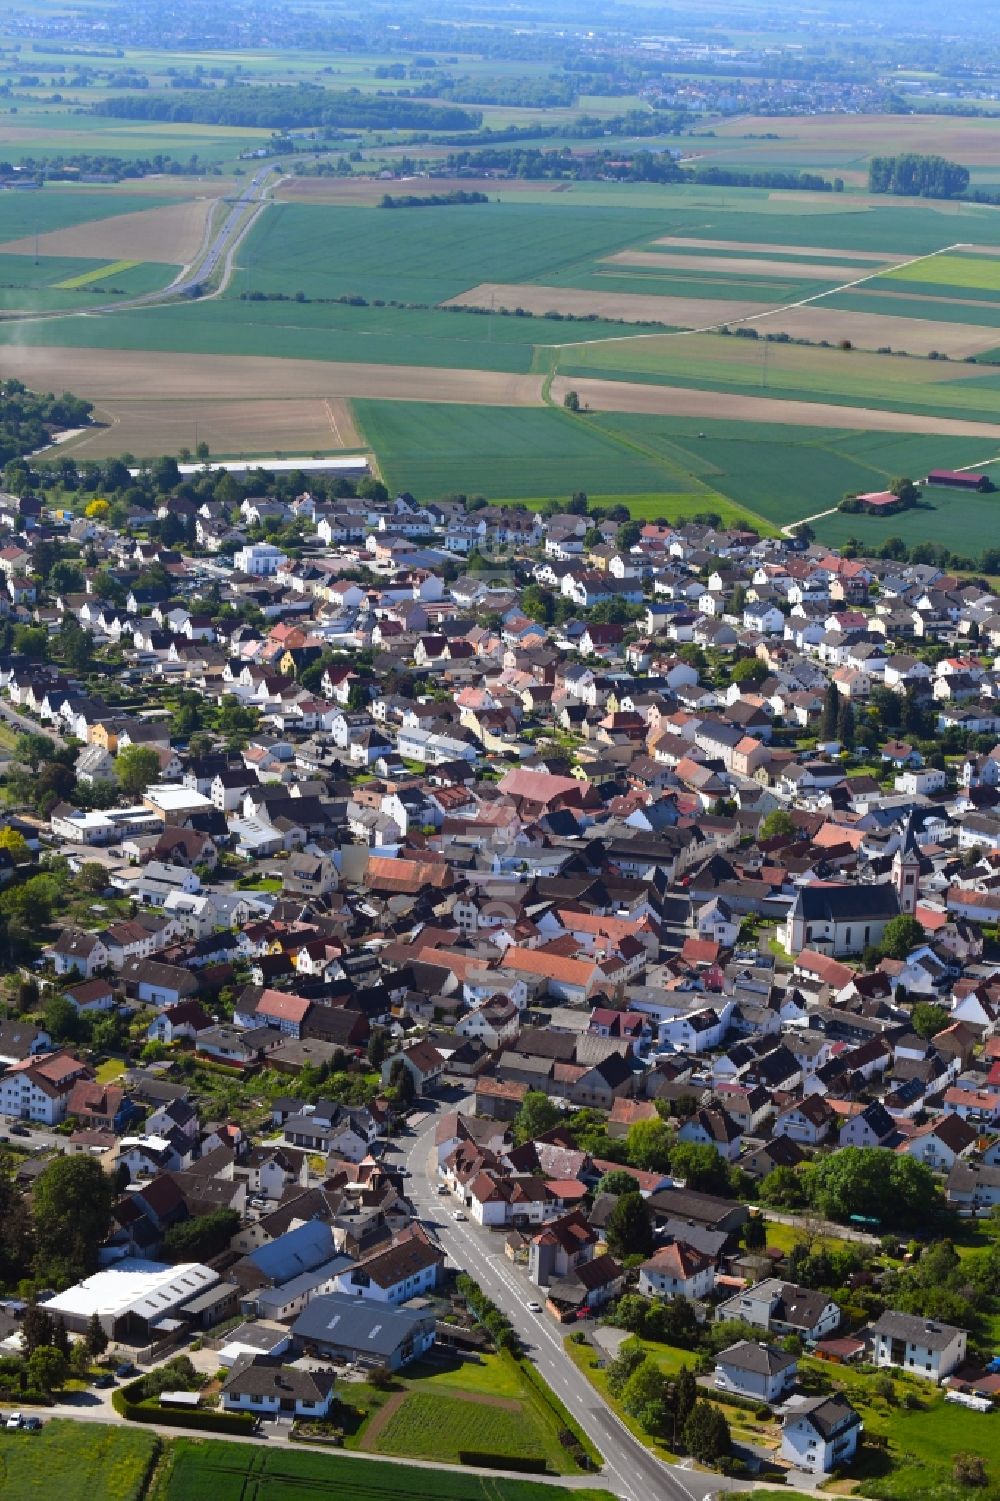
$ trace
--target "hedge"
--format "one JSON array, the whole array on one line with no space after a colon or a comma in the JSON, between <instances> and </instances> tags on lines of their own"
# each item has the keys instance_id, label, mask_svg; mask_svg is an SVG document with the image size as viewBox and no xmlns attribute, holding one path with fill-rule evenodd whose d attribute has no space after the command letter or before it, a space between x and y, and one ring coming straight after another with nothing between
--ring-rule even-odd
<instances>
[{"instance_id":1,"label":"hedge","mask_svg":"<svg viewBox=\"0 0 1000 1501\"><path fill-rule=\"evenodd\" d=\"M596 1469L600 1469L604 1463L603 1456L552 1389L531 1363L524 1357L518 1358L503 1350L501 1357L510 1361L515 1365L522 1377L538 1394L555 1414L563 1426L574 1438L587 1458Z\"/></svg>"},{"instance_id":2,"label":"hedge","mask_svg":"<svg viewBox=\"0 0 1000 1501\"><path fill-rule=\"evenodd\" d=\"M128 1421L248 1436L256 1431L257 1419L252 1413L230 1413L216 1410L176 1409L146 1406L129 1398L142 1385L143 1377L129 1385L115 1390L112 1396L113 1409Z\"/></svg>"},{"instance_id":3,"label":"hedge","mask_svg":"<svg viewBox=\"0 0 1000 1501\"><path fill-rule=\"evenodd\" d=\"M459 1450L459 1459L462 1464L481 1468L505 1470L535 1474L545 1474L550 1472L547 1462L544 1458L534 1458L526 1456L513 1456L501 1455L483 1451L475 1451Z\"/></svg>"}]
</instances>

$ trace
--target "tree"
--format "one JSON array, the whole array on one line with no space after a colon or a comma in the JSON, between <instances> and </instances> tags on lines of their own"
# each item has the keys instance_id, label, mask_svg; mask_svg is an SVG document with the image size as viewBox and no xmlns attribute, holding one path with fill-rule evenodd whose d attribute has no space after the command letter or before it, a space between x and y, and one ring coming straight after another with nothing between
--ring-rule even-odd
<instances>
[{"instance_id":1,"label":"tree","mask_svg":"<svg viewBox=\"0 0 1000 1501\"><path fill-rule=\"evenodd\" d=\"M106 1236L110 1222L112 1185L97 1161L87 1156L57 1157L47 1165L36 1181L33 1198L36 1245L36 1268L39 1275L51 1280L75 1281L96 1269L98 1248Z\"/></svg>"},{"instance_id":2,"label":"tree","mask_svg":"<svg viewBox=\"0 0 1000 1501\"><path fill-rule=\"evenodd\" d=\"M50 1315L32 1299L24 1310L21 1322L21 1344L25 1357L29 1358L37 1348L51 1345L54 1333L54 1325Z\"/></svg>"},{"instance_id":3,"label":"tree","mask_svg":"<svg viewBox=\"0 0 1000 1501\"><path fill-rule=\"evenodd\" d=\"M373 1069L380 1070L387 1054L387 1041L385 1029L377 1026L372 1031L367 1050L368 1062Z\"/></svg>"},{"instance_id":4,"label":"tree","mask_svg":"<svg viewBox=\"0 0 1000 1501\"><path fill-rule=\"evenodd\" d=\"M416 1096L416 1087L412 1071L401 1058L397 1058L393 1063L390 1070L389 1083L396 1103L400 1108L405 1108L412 1104Z\"/></svg>"},{"instance_id":5,"label":"tree","mask_svg":"<svg viewBox=\"0 0 1000 1501\"><path fill-rule=\"evenodd\" d=\"M735 663L730 673L730 681L739 685L758 685L762 683L768 672L766 664L756 657L748 656Z\"/></svg>"},{"instance_id":6,"label":"tree","mask_svg":"<svg viewBox=\"0 0 1000 1501\"><path fill-rule=\"evenodd\" d=\"M919 1035L928 1039L934 1036L949 1024L949 1012L942 1006L927 1002L919 1002L914 1006L911 1016L911 1021L914 1031Z\"/></svg>"},{"instance_id":7,"label":"tree","mask_svg":"<svg viewBox=\"0 0 1000 1501\"><path fill-rule=\"evenodd\" d=\"M575 390L566 391L563 401L564 408L572 412L580 412L581 406L579 396Z\"/></svg>"},{"instance_id":8,"label":"tree","mask_svg":"<svg viewBox=\"0 0 1000 1501\"><path fill-rule=\"evenodd\" d=\"M141 796L149 786L160 778L160 758L153 748L140 745L130 745L119 753L115 762L115 768L119 783L123 792L130 796Z\"/></svg>"},{"instance_id":9,"label":"tree","mask_svg":"<svg viewBox=\"0 0 1000 1501\"><path fill-rule=\"evenodd\" d=\"M513 1123L515 1141L517 1144L536 1139L552 1129L561 1119L558 1107L544 1092L528 1090Z\"/></svg>"},{"instance_id":10,"label":"tree","mask_svg":"<svg viewBox=\"0 0 1000 1501\"><path fill-rule=\"evenodd\" d=\"M826 1217L846 1222L853 1214L870 1217L889 1226L919 1226L925 1228L941 1216L943 1202L940 1191L929 1168L911 1156L887 1152L880 1148L847 1147L808 1166L801 1175L809 1203Z\"/></svg>"},{"instance_id":11,"label":"tree","mask_svg":"<svg viewBox=\"0 0 1000 1501\"><path fill-rule=\"evenodd\" d=\"M761 1214L751 1214L746 1224L744 1237L745 1247L749 1251L766 1249L767 1233L766 1222Z\"/></svg>"},{"instance_id":12,"label":"tree","mask_svg":"<svg viewBox=\"0 0 1000 1501\"><path fill-rule=\"evenodd\" d=\"M728 1422L718 1406L707 1401L698 1400L686 1420L683 1430L684 1443L691 1454L699 1463L713 1465L730 1452L731 1440Z\"/></svg>"},{"instance_id":13,"label":"tree","mask_svg":"<svg viewBox=\"0 0 1000 1501\"><path fill-rule=\"evenodd\" d=\"M636 1181L634 1176L624 1169L614 1169L604 1174L597 1184L595 1191L596 1195L607 1194L616 1196L636 1192Z\"/></svg>"},{"instance_id":14,"label":"tree","mask_svg":"<svg viewBox=\"0 0 1000 1501\"><path fill-rule=\"evenodd\" d=\"M55 1322L53 1331L52 1346L68 1359L70 1354L70 1340L64 1319L61 1315Z\"/></svg>"},{"instance_id":15,"label":"tree","mask_svg":"<svg viewBox=\"0 0 1000 1501\"><path fill-rule=\"evenodd\" d=\"M44 1011L44 1027L54 1041L60 1043L77 1041L81 1035L80 1015L71 1001L66 996L56 995L47 1002Z\"/></svg>"},{"instance_id":16,"label":"tree","mask_svg":"<svg viewBox=\"0 0 1000 1501\"><path fill-rule=\"evenodd\" d=\"M725 1194L729 1187L729 1171L726 1162L716 1149L706 1143L678 1142L673 1148L671 1156L671 1171L675 1176L683 1178L687 1187L693 1191Z\"/></svg>"},{"instance_id":17,"label":"tree","mask_svg":"<svg viewBox=\"0 0 1000 1501\"><path fill-rule=\"evenodd\" d=\"M221 1208L170 1226L163 1240L163 1253L166 1260L171 1262L206 1261L225 1250L240 1224L240 1215L236 1210Z\"/></svg>"},{"instance_id":18,"label":"tree","mask_svg":"<svg viewBox=\"0 0 1000 1501\"><path fill-rule=\"evenodd\" d=\"M64 1386L69 1372L69 1363L66 1356L58 1349L50 1345L44 1345L37 1348L28 1359L27 1365L29 1382L32 1387L47 1394Z\"/></svg>"},{"instance_id":19,"label":"tree","mask_svg":"<svg viewBox=\"0 0 1000 1501\"><path fill-rule=\"evenodd\" d=\"M673 1136L665 1122L658 1118L636 1122L628 1129L626 1141L630 1165L647 1171L666 1172L670 1165Z\"/></svg>"},{"instance_id":20,"label":"tree","mask_svg":"<svg viewBox=\"0 0 1000 1501\"><path fill-rule=\"evenodd\" d=\"M637 1189L619 1196L607 1219L606 1232L608 1246L614 1256L623 1257L636 1255L649 1256L653 1248L653 1231L651 1214L648 1206Z\"/></svg>"},{"instance_id":21,"label":"tree","mask_svg":"<svg viewBox=\"0 0 1000 1501\"><path fill-rule=\"evenodd\" d=\"M8 826L0 830L0 849L6 849L13 859L15 865L24 863L31 859L31 853L26 840L20 832Z\"/></svg>"},{"instance_id":22,"label":"tree","mask_svg":"<svg viewBox=\"0 0 1000 1501\"><path fill-rule=\"evenodd\" d=\"M16 759L29 767L32 772L37 772L40 763L51 758L56 748L50 737L32 732L17 735L15 740L14 755Z\"/></svg>"},{"instance_id":23,"label":"tree","mask_svg":"<svg viewBox=\"0 0 1000 1501\"><path fill-rule=\"evenodd\" d=\"M629 1379L647 1358L640 1344L635 1340L626 1340L621 1344L618 1355L609 1363L607 1370L608 1388L613 1397L620 1397Z\"/></svg>"},{"instance_id":24,"label":"tree","mask_svg":"<svg viewBox=\"0 0 1000 1501\"><path fill-rule=\"evenodd\" d=\"M669 1409L667 1398L667 1382L655 1362L647 1357L642 1360L626 1381L621 1394L621 1401L624 1411L637 1420L645 1431L651 1433L663 1433Z\"/></svg>"},{"instance_id":25,"label":"tree","mask_svg":"<svg viewBox=\"0 0 1000 1501\"><path fill-rule=\"evenodd\" d=\"M630 520L620 525L616 534L616 546L623 551L628 551L640 542L642 535L642 523L636 520Z\"/></svg>"},{"instance_id":26,"label":"tree","mask_svg":"<svg viewBox=\"0 0 1000 1501\"><path fill-rule=\"evenodd\" d=\"M856 731L855 710L849 697L842 697L837 720L837 738L845 749L850 750L854 749Z\"/></svg>"},{"instance_id":27,"label":"tree","mask_svg":"<svg viewBox=\"0 0 1000 1501\"><path fill-rule=\"evenodd\" d=\"M796 826L791 814L786 809L776 808L766 815L760 826L759 837L765 840L780 837L792 837L796 831Z\"/></svg>"},{"instance_id":28,"label":"tree","mask_svg":"<svg viewBox=\"0 0 1000 1501\"><path fill-rule=\"evenodd\" d=\"M901 914L889 920L886 925L880 946L883 956L903 961L910 952L924 941L924 932L920 923L913 917L908 914Z\"/></svg>"},{"instance_id":29,"label":"tree","mask_svg":"<svg viewBox=\"0 0 1000 1501\"><path fill-rule=\"evenodd\" d=\"M777 1167L764 1177L758 1192L760 1201L774 1208L795 1209L805 1207L807 1201L803 1182L794 1169L789 1167Z\"/></svg>"},{"instance_id":30,"label":"tree","mask_svg":"<svg viewBox=\"0 0 1000 1501\"><path fill-rule=\"evenodd\" d=\"M95 1309L90 1319L84 1341L88 1352L95 1360L107 1349L109 1341L106 1333Z\"/></svg>"},{"instance_id":31,"label":"tree","mask_svg":"<svg viewBox=\"0 0 1000 1501\"><path fill-rule=\"evenodd\" d=\"M698 1390L694 1372L686 1366L682 1366L675 1379L674 1385L673 1402L676 1427L683 1432L683 1427L697 1402Z\"/></svg>"},{"instance_id":32,"label":"tree","mask_svg":"<svg viewBox=\"0 0 1000 1501\"><path fill-rule=\"evenodd\" d=\"M825 741L833 740L837 735L837 728L841 696L835 684L832 680L828 683L824 696L824 702L821 726L821 738Z\"/></svg>"},{"instance_id":33,"label":"tree","mask_svg":"<svg viewBox=\"0 0 1000 1501\"><path fill-rule=\"evenodd\" d=\"M30 659L43 662L48 659L49 639L47 630L43 627L22 625L15 628L13 636L13 647L16 652Z\"/></svg>"}]
</instances>

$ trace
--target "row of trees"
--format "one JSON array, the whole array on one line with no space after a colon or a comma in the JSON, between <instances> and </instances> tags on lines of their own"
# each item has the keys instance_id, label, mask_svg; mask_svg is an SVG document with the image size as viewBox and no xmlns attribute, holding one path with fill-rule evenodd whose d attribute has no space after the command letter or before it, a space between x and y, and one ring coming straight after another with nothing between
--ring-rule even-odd
<instances>
[{"instance_id":1,"label":"row of trees","mask_svg":"<svg viewBox=\"0 0 1000 1501\"><path fill-rule=\"evenodd\" d=\"M913 153L903 153L895 156L876 156L871 159L869 173L869 189L872 193L947 199L963 196L968 190L970 178L969 169L938 155Z\"/></svg>"},{"instance_id":2,"label":"row of trees","mask_svg":"<svg viewBox=\"0 0 1000 1501\"><path fill-rule=\"evenodd\" d=\"M363 95L355 91L333 91L318 85L268 85L238 84L231 86L176 90L169 93L136 93L105 98L91 107L94 114L119 118L263 128L271 130L328 126L368 130L475 130L482 124L482 112L451 105L435 105L391 94Z\"/></svg>"},{"instance_id":3,"label":"row of trees","mask_svg":"<svg viewBox=\"0 0 1000 1501\"><path fill-rule=\"evenodd\" d=\"M647 1433L669 1440L674 1448L683 1446L698 1463L713 1465L728 1456L731 1446L729 1426L719 1406L700 1397L693 1372L685 1366L673 1378L665 1376L636 1340L624 1342L618 1355L609 1365L607 1374L609 1394L619 1400L625 1412L637 1421Z\"/></svg>"}]
</instances>

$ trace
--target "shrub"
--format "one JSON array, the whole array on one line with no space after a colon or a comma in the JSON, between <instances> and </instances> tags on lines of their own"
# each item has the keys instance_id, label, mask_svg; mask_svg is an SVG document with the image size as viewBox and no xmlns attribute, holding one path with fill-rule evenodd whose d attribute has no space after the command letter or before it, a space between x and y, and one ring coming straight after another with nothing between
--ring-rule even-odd
<instances>
[{"instance_id":1,"label":"shrub","mask_svg":"<svg viewBox=\"0 0 1000 1501\"><path fill-rule=\"evenodd\" d=\"M973 1453L960 1451L953 1456L953 1478L957 1483L971 1487L982 1487L988 1483L988 1477L984 1461L981 1456Z\"/></svg>"}]
</instances>

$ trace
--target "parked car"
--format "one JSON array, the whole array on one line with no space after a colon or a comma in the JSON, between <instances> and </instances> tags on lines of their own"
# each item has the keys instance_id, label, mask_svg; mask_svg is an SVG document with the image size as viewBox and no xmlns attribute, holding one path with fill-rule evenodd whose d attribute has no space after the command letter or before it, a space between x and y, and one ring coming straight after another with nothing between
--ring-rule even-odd
<instances>
[{"instance_id":1,"label":"parked car","mask_svg":"<svg viewBox=\"0 0 1000 1501\"><path fill-rule=\"evenodd\" d=\"M4 1425L7 1430L19 1430L24 1420L24 1415L19 1412L13 1412L7 1418Z\"/></svg>"},{"instance_id":2,"label":"parked car","mask_svg":"<svg viewBox=\"0 0 1000 1501\"><path fill-rule=\"evenodd\" d=\"M105 1372L95 1378L92 1383L95 1388L106 1389L115 1386L115 1379L111 1373Z\"/></svg>"},{"instance_id":3,"label":"parked car","mask_svg":"<svg viewBox=\"0 0 1000 1501\"><path fill-rule=\"evenodd\" d=\"M127 1361L120 1364L115 1368L114 1375L120 1379L125 1379L139 1374L135 1365L131 1361Z\"/></svg>"},{"instance_id":4,"label":"parked car","mask_svg":"<svg viewBox=\"0 0 1000 1501\"><path fill-rule=\"evenodd\" d=\"M35 1431L40 1430L43 1425L42 1419L34 1415L27 1415L22 1419L21 1428L26 1431Z\"/></svg>"},{"instance_id":5,"label":"parked car","mask_svg":"<svg viewBox=\"0 0 1000 1501\"><path fill-rule=\"evenodd\" d=\"M467 1217L465 1213L461 1210L455 1210L452 1217L456 1221L466 1221Z\"/></svg>"},{"instance_id":6,"label":"parked car","mask_svg":"<svg viewBox=\"0 0 1000 1501\"><path fill-rule=\"evenodd\" d=\"M10 1128L10 1134L22 1137L29 1136L30 1132L27 1127L19 1123L14 1123Z\"/></svg>"}]
</instances>

